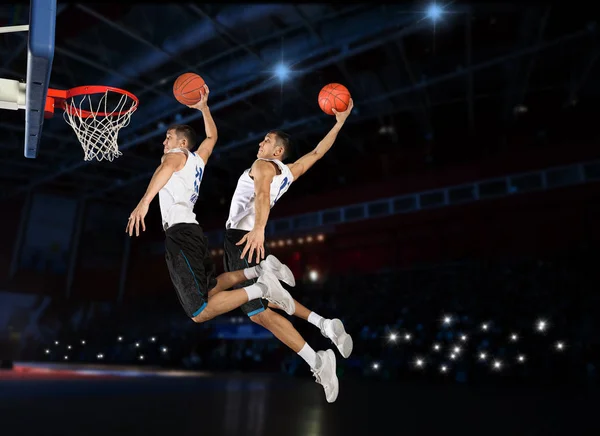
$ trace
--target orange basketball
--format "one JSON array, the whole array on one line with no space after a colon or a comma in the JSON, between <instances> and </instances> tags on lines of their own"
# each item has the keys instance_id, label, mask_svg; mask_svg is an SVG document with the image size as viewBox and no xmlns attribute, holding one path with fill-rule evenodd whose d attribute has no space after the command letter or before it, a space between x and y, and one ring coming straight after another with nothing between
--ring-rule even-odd
<instances>
[{"instance_id":1,"label":"orange basketball","mask_svg":"<svg viewBox=\"0 0 600 436\"><path fill-rule=\"evenodd\" d=\"M332 109L335 109L341 113L347 109L351 97L348 89L343 85L336 83L330 83L322 88L318 96L318 102L321 109L328 115L334 115Z\"/></svg>"},{"instance_id":2,"label":"orange basketball","mask_svg":"<svg viewBox=\"0 0 600 436\"><path fill-rule=\"evenodd\" d=\"M177 78L173 86L173 92L174 96L181 104L188 105L193 105L200 101L204 92L205 81L202 77L194 73L184 73Z\"/></svg>"}]
</instances>

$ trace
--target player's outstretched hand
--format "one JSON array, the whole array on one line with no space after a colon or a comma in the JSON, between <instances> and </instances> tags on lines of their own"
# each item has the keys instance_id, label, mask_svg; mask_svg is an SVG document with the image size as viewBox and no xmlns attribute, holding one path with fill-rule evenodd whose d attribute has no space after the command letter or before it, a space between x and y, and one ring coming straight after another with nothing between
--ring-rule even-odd
<instances>
[{"instance_id":1,"label":"player's outstretched hand","mask_svg":"<svg viewBox=\"0 0 600 436\"><path fill-rule=\"evenodd\" d=\"M148 211L149 206L141 202L140 202L130 215L126 229L126 233L129 233L130 238L133 234L134 227L136 232L136 236L139 236L140 221L142 226L142 231L146 231L144 219Z\"/></svg>"},{"instance_id":2,"label":"player's outstretched hand","mask_svg":"<svg viewBox=\"0 0 600 436\"><path fill-rule=\"evenodd\" d=\"M348 106L346 110L342 112L337 111L334 107L332 110L335 115L338 122L345 122L345 121L349 115L353 107L353 100L354 99L350 98Z\"/></svg>"},{"instance_id":3,"label":"player's outstretched hand","mask_svg":"<svg viewBox=\"0 0 600 436\"><path fill-rule=\"evenodd\" d=\"M264 241L264 231L256 230L252 230L243 237L236 245L240 245L245 242L246 244L241 254L240 258L243 259L248 252L248 262L252 262L253 255L256 250L256 264L260 263L261 260L265 258Z\"/></svg>"},{"instance_id":4,"label":"player's outstretched hand","mask_svg":"<svg viewBox=\"0 0 600 436\"><path fill-rule=\"evenodd\" d=\"M193 105L188 105L188 107L200 110L201 111L208 109L208 107L207 103L210 91L208 87L209 86L205 84L203 87L204 88L204 92L202 95L201 100L197 103Z\"/></svg>"}]
</instances>

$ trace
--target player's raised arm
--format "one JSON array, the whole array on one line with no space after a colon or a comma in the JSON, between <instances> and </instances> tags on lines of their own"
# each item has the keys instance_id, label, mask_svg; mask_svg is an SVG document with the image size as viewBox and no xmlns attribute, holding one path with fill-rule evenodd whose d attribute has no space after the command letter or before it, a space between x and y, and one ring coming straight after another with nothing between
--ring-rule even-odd
<instances>
[{"instance_id":1,"label":"player's raised arm","mask_svg":"<svg viewBox=\"0 0 600 436\"><path fill-rule=\"evenodd\" d=\"M135 226L136 236L139 236L139 226L141 221L143 231L145 231L145 224L144 219L148 211L149 206L152 200L167 183L175 171L179 170L185 165L186 157L185 153L169 153L164 155L161 161L161 165L156 170L150 182L146 192L136 207L130 215L126 229L126 233L128 233L131 237Z\"/></svg>"},{"instance_id":2,"label":"player's raised arm","mask_svg":"<svg viewBox=\"0 0 600 436\"><path fill-rule=\"evenodd\" d=\"M265 257L264 246L264 234L270 210L270 186L276 174L276 170L272 163L261 160L257 160L252 167L252 176L254 180L255 192L255 223L253 229L242 238L236 245L240 245L247 242L241 254L240 259L244 257L248 251L248 259L251 260L254 253L256 250L256 263L259 263Z\"/></svg>"},{"instance_id":3,"label":"player's raised arm","mask_svg":"<svg viewBox=\"0 0 600 436\"><path fill-rule=\"evenodd\" d=\"M350 113L353 107L353 101L351 98L347 109L343 112L339 112L333 109L337 121L333 128L328 133L319 143L314 150L303 156L293 163L288 165L293 175L295 180L299 178L302 175L320 159L324 156L327 151L331 148L336 139L338 134Z\"/></svg>"},{"instance_id":4,"label":"player's raised arm","mask_svg":"<svg viewBox=\"0 0 600 436\"><path fill-rule=\"evenodd\" d=\"M206 84L204 86L204 92L200 101L194 105L188 107L197 109L202 112L205 126L206 137L199 146L197 152L204 162L206 164L212 153L218 138L218 134L216 125L213 119L207 103L210 90Z\"/></svg>"}]
</instances>

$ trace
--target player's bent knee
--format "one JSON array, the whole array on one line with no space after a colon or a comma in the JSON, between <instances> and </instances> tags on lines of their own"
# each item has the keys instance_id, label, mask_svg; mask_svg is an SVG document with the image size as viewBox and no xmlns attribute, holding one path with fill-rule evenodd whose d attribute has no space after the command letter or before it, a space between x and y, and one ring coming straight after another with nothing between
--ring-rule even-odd
<instances>
[{"instance_id":1,"label":"player's bent knee","mask_svg":"<svg viewBox=\"0 0 600 436\"><path fill-rule=\"evenodd\" d=\"M202 313L196 316L191 318L195 323L202 323L208 320L206 316Z\"/></svg>"},{"instance_id":2,"label":"player's bent knee","mask_svg":"<svg viewBox=\"0 0 600 436\"><path fill-rule=\"evenodd\" d=\"M196 323L202 323L207 321L213 318L210 313L210 309L208 309L206 304L204 304L197 312L192 314L191 319Z\"/></svg>"},{"instance_id":3,"label":"player's bent knee","mask_svg":"<svg viewBox=\"0 0 600 436\"><path fill-rule=\"evenodd\" d=\"M255 323L264 327L269 321L270 317L270 310L266 309L266 310L260 312L250 317L250 320Z\"/></svg>"}]
</instances>

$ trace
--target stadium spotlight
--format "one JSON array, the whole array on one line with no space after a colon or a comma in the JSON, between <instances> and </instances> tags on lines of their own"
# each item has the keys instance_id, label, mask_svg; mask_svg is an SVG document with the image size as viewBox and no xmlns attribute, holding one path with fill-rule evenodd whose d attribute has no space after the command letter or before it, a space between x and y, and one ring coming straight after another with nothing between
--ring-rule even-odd
<instances>
[{"instance_id":1,"label":"stadium spotlight","mask_svg":"<svg viewBox=\"0 0 600 436\"><path fill-rule=\"evenodd\" d=\"M275 74L278 78L281 82L282 81L286 80L289 76L290 71L288 67L282 63L279 63L275 68Z\"/></svg>"},{"instance_id":2,"label":"stadium spotlight","mask_svg":"<svg viewBox=\"0 0 600 436\"><path fill-rule=\"evenodd\" d=\"M438 4L434 3L427 8L427 17L431 19L435 22L436 21L441 17L442 13L442 9Z\"/></svg>"}]
</instances>

